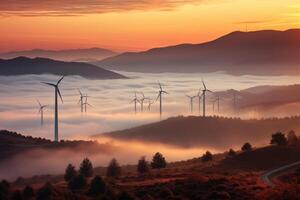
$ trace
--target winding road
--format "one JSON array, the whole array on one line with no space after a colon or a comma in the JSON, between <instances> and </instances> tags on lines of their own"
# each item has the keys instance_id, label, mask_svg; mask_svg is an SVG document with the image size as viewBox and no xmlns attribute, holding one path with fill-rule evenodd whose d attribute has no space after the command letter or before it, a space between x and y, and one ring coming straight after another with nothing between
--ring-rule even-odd
<instances>
[{"instance_id":1,"label":"winding road","mask_svg":"<svg viewBox=\"0 0 300 200\"><path fill-rule=\"evenodd\" d=\"M300 166L300 161L299 161L286 165L280 167L267 172L262 175L261 174L261 179L263 180L265 184L271 187L274 187L275 185L272 181L271 179L284 172L285 171L289 170L293 168L298 167Z\"/></svg>"}]
</instances>

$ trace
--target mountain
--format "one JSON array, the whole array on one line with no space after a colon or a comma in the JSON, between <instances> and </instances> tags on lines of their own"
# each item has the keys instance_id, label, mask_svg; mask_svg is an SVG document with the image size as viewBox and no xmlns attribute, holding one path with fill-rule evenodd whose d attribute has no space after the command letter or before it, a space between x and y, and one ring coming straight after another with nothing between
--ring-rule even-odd
<instances>
[{"instance_id":1,"label":"mountain","mask_svg":"<svg viewBox=\"0 0 300 200\"><path fill-rule=\"evenodd\" d=\"M148 72L210 72L223 71L228 73L237 75L244 74L267 75L300 75L300 28L283 31L265 30L261 31L245 32L236 31L209 42L198 44L182 44L178 45L152 49L143 52L125 53L105 59L96 63L99 66L104 66L108 69L112 69L125 71Z\"/></svg>"},{"instance_id":2,"label":"mountain","mask_svg":"<svg viewBox=\"0 0 300 200\"><path fill-rule=\"evenodd\" d=\"M251 120L253 119L245 120L235 118L213 117L195 117L197 116L183 117L174 117L163 121L128 129L109 133L100 134L99 137L103 136L115 139L134 141L150 142L159 143L181 147L187 147L210 148L222 150L237 147L235 146L240 146L246 142L249 142L255 145L259 145L269 143L271 135L272 134L278 131L286 132L291 130L300 131L299 127L300 117L273 119Z\"/></svg>"},{"instance_id":3,"label":"mountain","mask_svg":"<svg viewBox=\"0 0 300 200\"><path fill-rule=\"evenodd\" d=\"M84 62L85 61L89 62L92 61L99 60L112 56L117 55L117 53L113 51L107 49L99 48L91 48L87 49L80 49L58 50L49 50L37 49L22 51L15 51L3 53L0 54L0 58L5 59L11 59L13 58L22 56L31 58L42 57L58 60L67 61L80 61Z\"/></svg>"},{"instance_id":4,"label":"mountain","mask_svg":"<svg viewBox=\"0 0 300 200\"><path fill-rule=\"evenodd\" d=\"M86 78L97 79L112 79L127 78L122 75L87 63L75 62L66 62L53 60L46 58L34 58L34 59L23 57L18 57L13 59L7 60L0 59L0 75L8 76L9 75L13 75L36 74L44 74L67 75L78 75Z\"/></svg>"}]
</instances>

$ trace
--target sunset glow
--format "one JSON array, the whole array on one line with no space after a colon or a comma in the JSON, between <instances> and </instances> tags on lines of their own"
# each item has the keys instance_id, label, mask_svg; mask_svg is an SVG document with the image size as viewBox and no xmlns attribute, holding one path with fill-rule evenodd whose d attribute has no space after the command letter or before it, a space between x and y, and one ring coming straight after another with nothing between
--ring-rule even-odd
<instances>
[{"instance_id":1,"label":"sunset glow","mask_svg":"<svg viewBox=\"0 0 300 200\"><path fill-rule=\"evenodd\" d=\"M210 40L227 33L237 30L244 31L248 30L275 29L281 30L299 27L299 17L300 5L291 0L286 1L280 0L269 1L249 0L226 0L218 1L214 0L196 1L175 1L147 1L143 3L125 3L116 5L112 4L106 5L97 5L97 3L76 9L66 6L70 4L76 7L76 2L64 0L64 7L57 8L50 3L37 3L33 0L25 3L28 8L21 10L12 3L3 2L0 6L1 15L0 20L0 32L1 52L16 50L33 49L37 48L50 49L84 48L93 47L109 48L118 51L128 51L145 50L154 47L173 45L181 43L198 43Z\"/></svg>"}]
</instances>

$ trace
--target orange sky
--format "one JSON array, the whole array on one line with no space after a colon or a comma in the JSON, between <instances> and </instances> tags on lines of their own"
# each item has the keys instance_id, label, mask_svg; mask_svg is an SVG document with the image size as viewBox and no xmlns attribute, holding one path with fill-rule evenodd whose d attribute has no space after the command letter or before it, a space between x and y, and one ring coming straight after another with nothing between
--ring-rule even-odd
<instances>
[{"instance_id":1,"label":"orange sky","mask_svg":"<svg viewBox=\"0 0 300 200\"><path fill-rule=\"evenodd\" d=\"M119 51L129 51L144 50L154 47L183 43L198 43L212 39L235 30L246 30L246 23L249 30L270 29L277 29L281 30L299 27L300 19L300 4L295 0L208 0L193 1L167 0L142 1L123 1L119 4L114 1L102 0L94 0L92 4L88 5L82 0L56 0L59 4L51 4L49 0L42 1L34 0L23 1L16 0L11 3L0 3L0 52L38 48L49 49L58 49L100 47L108 48Z\"/></svg>"}]
</instances>

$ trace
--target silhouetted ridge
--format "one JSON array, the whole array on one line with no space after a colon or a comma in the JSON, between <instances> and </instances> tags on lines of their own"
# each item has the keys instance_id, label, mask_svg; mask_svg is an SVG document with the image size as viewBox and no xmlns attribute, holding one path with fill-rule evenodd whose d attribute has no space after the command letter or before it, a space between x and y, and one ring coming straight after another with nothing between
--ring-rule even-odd
<instances>
[{"instance_id":1,"label":"silhouetted ridge","mask_svg":"<svg viewBox=\"0 0 300 200\"><path fill-rule=\"evenodd\" d=\"M97 79L110 79L127 78L119 74L87 63L77 62L68 62L58 61L46 58L35 58L33 59L25 57L18 57L13 59L7 60L0 59L0 75L13 75L36 74L43 74L66 75L78 75L86 78Z\"/></svg>"}]
</instances>

